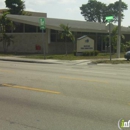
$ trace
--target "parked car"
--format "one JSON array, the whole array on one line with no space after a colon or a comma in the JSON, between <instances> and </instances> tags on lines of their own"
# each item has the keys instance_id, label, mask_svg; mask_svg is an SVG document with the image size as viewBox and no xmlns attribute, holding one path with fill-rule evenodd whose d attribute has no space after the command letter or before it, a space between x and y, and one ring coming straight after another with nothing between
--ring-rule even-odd
<instances>
[{"instance_id":1,"label":"parked car","mask_svg":"<svg viewBox=\"0 0 130 130\"><path fill-rule=\"evenodd\" d=\"M128 61L130 58L130 51L126 52L126 54L124 55L124 59L125 57Z\"/></svg>"}]
</instances>

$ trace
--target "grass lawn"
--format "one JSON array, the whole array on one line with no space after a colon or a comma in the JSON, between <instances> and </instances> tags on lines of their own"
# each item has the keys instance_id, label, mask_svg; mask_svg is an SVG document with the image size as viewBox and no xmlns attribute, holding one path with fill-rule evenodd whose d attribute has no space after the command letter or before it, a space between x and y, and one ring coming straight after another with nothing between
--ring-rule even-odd
<instances>
[{"instance_id":1,"label":"grass lawn","mask_svg":"<svg viewBox=\"0 0 130 130\"><path fill-rule=\"evenodd\" d=\"M68 54L67 56L65 55L48 55L47 54L46 59L51 59L66 60L75 60L90 59L105 59L110 57L110 55L108 54L102 53L100 53L96 56L75 56L72 54ZM40 59L44 59L44 58L43 54L32 54L34 55L29 55L23 56L26 58ZM113 53L112 58L116 58L116 54L114 54ZM124 57L124 55L122 52L121 57Z\"/></svg>"},{"instance_id":2,"label":"grass lawn","mask_svg":"<svg viewBox=\"0 0 130 130\"><path fill-rule=\"evenodd\" d=\"M66 56L65 54L53 55L46 55L46 59L51 59L66 60L75 60L90 59L105 59L110 57L111 56L107 53L100 53L96 56L74 56L73 54L69 54ZM23 58L40 59L44 59L44 55L42 54L0 54L0 56L20 56ZM112 54L112 58L116 58L116 54ZM121 53L121 57L124 57L124 53Z\"/></svg>"},{"instance_id":3,"label":"grass lawn","mask_svg":"<svg viewBox=\"0 0 130 130\"><path fill-rule=\"evenodd\" d=\"M127 64L125 63L129 64L130 62L130 61L124 60L111 60L113 61L107 60L96 60L98 61L94 61L91 63L98 64Z\"/></svg>"}]
</instances>

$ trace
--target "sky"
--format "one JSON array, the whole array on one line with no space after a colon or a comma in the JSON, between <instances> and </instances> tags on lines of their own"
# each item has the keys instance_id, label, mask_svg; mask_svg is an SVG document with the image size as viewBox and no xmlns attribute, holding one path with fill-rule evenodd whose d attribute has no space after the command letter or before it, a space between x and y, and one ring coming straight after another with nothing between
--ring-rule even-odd
<instances>
[{"instance_id":1,"label":"sky","mask_svg":"<svg viewBox=\"0 0 130 130\"><path fill-rule=\"evenodd\" d=\"M52 18L69 19L76 20L85 21L83 15L82 17L80 8L82 5L83 4L87 4L88 2L88 0L24 0L25 2L26 9L25 10L38 12L42 12L47 13L47 17ZM128 10L124 11L124 16L125 14L124 20L122 22L122 26L126 26L126 27L130 26L130 20L129 22L130 14L130 0L121 0L124 2L128 5ZM119 0L96 0L102 2L106 4L113 3ZM4 1L6 0L0 0L0 9L1 9L5 8L5 3Z\"/></svg>"}]
</instances>

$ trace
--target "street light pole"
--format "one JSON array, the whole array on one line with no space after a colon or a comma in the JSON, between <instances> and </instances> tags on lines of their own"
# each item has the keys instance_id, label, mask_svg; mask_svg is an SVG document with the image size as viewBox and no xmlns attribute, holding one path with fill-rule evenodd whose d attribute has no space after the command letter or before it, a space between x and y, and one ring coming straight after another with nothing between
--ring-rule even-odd
<instances>
[{"instance_id":1,"label":"street light pole","mask_svg":"<svg viewBox=\"0 0 130 130\"><path fill-rule=\"evenodd\" d=\"M121 6L122 0L119 0L119 11L118 24L118 35L117 48L117 58L120 58L120 54L121 42Z\"/></svg>"}]
</instances>

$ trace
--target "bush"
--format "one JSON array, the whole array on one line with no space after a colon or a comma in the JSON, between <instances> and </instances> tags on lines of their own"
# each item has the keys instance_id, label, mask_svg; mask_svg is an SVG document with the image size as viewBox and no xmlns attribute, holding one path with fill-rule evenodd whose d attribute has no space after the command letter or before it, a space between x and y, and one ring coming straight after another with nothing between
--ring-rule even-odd
<instances>
[{"instance_id":1,"label":"bush","mask_svg":"<svg viewBox=\"0 0 130 130\"><path fill-rule=\"evenodd\" d=\"M83 56L89 56L89 52L83 52Z\"/></svg>"},{"instance_id":2,"label":"bush","mask_svg":"<svg viewBox=\"0 0 130 130\"><path fill-rule=\"evenodd\" d=\"M95 52L94 54L94 51L90 51L90 56L94 56Z\"/></svg>"},{"instance_id":3,"label":"bush","mask_svg":"<svg viewBox=\"0 0 130 130\"><path fill-rule=\"evenodd\" d=\"M94 53L94 54L96 57L99 53L99 51L95 50Z\"/></svg>"},{"instance_id":4,"label":"bush","mask_svg":"<svg viewBox=\"0 0 130 130\"><path fill-rule=\"evenodd\" d=\"M97 56L99 53L99 51L95 50L93 51L88 51L82 52L82 54L80 55L85 56ZM73 53L75 57L77 52L75 51L73 51L73 52Z\"/></svg>"},{"instance_id":5,"label":"bush","mask_svg":"<svg viewBox=\"0 0 130 130\"><path fill-rule=\"evenodd\" d=\"M76 52L77 53L75 49L73 52L74 56L76 56Z\"/></svg>"},{"instance_id":6,"label":"bush","mask_svg":"<svg viewBox=\"0 0 130 130\"><path fill-rule=\"evenodd\" d=\"M100 52L96 50L94 51L89 51L83 52L83 56L97 56L99 53Z\"/></svg>"}]
</instances>

